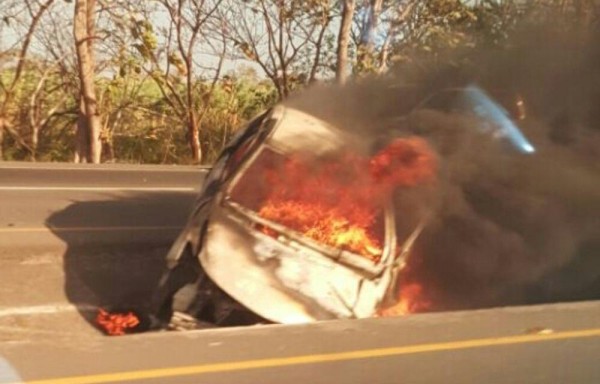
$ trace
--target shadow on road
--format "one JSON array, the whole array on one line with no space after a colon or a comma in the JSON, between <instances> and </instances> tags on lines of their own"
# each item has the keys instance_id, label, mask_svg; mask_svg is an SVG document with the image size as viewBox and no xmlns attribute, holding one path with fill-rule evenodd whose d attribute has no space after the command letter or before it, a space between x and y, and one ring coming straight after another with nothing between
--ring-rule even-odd
<instances>
[{"instance_id":1,"label":"shadow on road","mask_svg":"<svg viewBox=\"0 0 600 384\"><path fill-rule=\"evenodd\" d=\"M195 197L194 193L161 193L107 195L107 199L75 202L63 210L53 214L46 221L47 227L68 245L64 257L65 291L69 302L79 306L81 315L92 324L95 312L85 308L100 306L110 308L144 308L164 266L164 257L170 245L186 221Z\"/></svg>"},{"instance_id":2,"label":"shadow on road","mask_svg":"<svg viewBox=\"0 0 600 384\"><path fill-rule=\"evenodd\" d=\"M195 193L146 193L112 195L108 194L101 200L74 202L65 209L53 214L47 219L46 224L68 247L64 255L65 290L68 301L79 306L81 315L95 327L94 317L96 313L85 308L102 307L111 309L130 308L144 311L149 304L151 294L159 279L164 267L164 258L171 244L185 223L195 199ZM464 294L464 305L441 310L472 309L489 307L591 300L600 300L600 259L597 252L600 247L599 239L593 239L570 263L540 278L528 286L516 284L506 288L506 295L493 302L478 303L469 299L469 294Z\"/></svg>"}]
</instances>

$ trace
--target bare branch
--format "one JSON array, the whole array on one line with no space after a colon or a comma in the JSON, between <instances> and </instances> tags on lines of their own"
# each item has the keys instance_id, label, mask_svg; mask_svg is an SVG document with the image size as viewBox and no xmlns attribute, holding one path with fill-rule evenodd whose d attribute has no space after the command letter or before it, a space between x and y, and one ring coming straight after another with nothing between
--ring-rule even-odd
<instances>
[{"instance_id":1,"label":"bare branch","mask_svg":"<svg viewBox=\"0 0 600 384\"><path fill-rule=\"evenodd\" d=\"M46 11L55 0L46 0L35 13L32 14L32 19L28 29L25 36L19 55L17 59L17 63L15 73L13 80L11 84L8 88L9 93L13 91L21 76L24 68L25 63L25 59L35 30L42 17ZM29 1L26 1L28 8L30 7ZM8 98L7 96L4 103L6 104Z\"/></svg>"}]
</instances>

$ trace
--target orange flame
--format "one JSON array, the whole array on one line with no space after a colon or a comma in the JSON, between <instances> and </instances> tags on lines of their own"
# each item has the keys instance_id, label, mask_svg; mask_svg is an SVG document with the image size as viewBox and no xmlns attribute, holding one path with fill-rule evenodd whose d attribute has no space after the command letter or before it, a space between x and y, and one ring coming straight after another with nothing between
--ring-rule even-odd
<instances>
[{"instance_id":1,"label":"orange flame","mask_svg":"<svg viewBox=\"0 0 600 384\"><path fill-rule=\"evenodd\" d=\"M404 139L397 139L370 159L347 153L333 160L310 164L296 157L286 159L281 167L264 169L266 183L271 187L268 195L258 210L260 216L279 223L323 244L353 252L375 261L381 257L383 236L382 207L395 188L413 186L433 180L437 169L436 159L426 142L419 138L413 137Z\"/></svg>"},{"instance_id":2,"label":"orange flame","mask_svg":"<svg viewBox=\"0 0 600 384\"><path fill-rule=\"evenodd\" d=\"M369 230L369 226L375 220L374 215L370 216L365 215L362 220L356 218L353 224L349 215L339 209L329 208L319 204L312 204L300 201L280 201L273 199L260 209L259 215L263 217L280 223L299 232L312 239L327 245L352 251L358 253L375 260L382 253L380 242Z\"/></svg>"},{"instance_id":3,"label":"orange flame","mask_svg":"<svg viewBox=\"0 0 600 384\"><path fill-rule=\"evenodd\" d=\"M261 217L280 224L322 244L353 252L375 262L382 257L384 234L383 208L395 190L435 183L438 167L437 158L425 140L417 137L397 139L370 158L347 152L332 158L308 161L299 154L291 157L286 157L266 148L246 171L242 180L236 184L229 197L237 203L258 213ZM379 313L380 316L392 316L428 310L431 306L421 284L417 283L408 271L411 261L411 257L402 273L397 303ZM267 225L256 225L257 229L275 238L278 233Z\"/></svg>"},{"instance_id":4,"label":"orange flame","mask_svg":"<svg viewBox=\"0 0 600 384\"><path fill-rule=\"evenodd\" d=\"M401 288L398 302L391 306L382 310L379 314L380 316L385 317L401 316L413 313L424 312L431 308L432 304L425 296L423 285L414 282L412 283L404 284Z\"/></svg>"},{"instance_id":5,"label":"orange flame","mask_svg":"<svg viewBox=\"0 0 600 384\"><path fill-rule=\"evenodd\" d=\"M100 308L96 317L96 321L108 335L114 336L117 335L124 335L127 329L131 329L136 327L140 324L140 320L133 312L121 313L110 313L105 310Z\"/></svg>"}]
</instances>

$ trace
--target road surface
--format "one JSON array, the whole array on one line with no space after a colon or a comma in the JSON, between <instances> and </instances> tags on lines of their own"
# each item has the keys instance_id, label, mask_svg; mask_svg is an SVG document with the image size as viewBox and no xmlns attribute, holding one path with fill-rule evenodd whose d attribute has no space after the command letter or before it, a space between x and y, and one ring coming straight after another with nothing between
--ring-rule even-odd
<instances>
[{"instance_id":1,"label":"road surface","mask_svg":"<svg viewBox=\"0 0 600 384\"><path fill-rule=\"evenodd\" d=\"M120 337L82 336L66 328L61 342L39 341L28 343L5 343L0 346L0 353L11 368L13 375L35 384L132 383L234 383L238 384L273 383L391 383L462 383L525 383L529 384L544 383L592 384L600 382L600 369L596 361L600 355L600 306L598 302L452 313L418 315L402 318L327 322L301 326L263 326L177 333L167 332Z\"/></svg>"},{"instance_id":2,"label":"road surface","mask_svg":"<svg viewBox=\"0 0 600 384\"><path fill-rule=\"evenodd\" d=\"M200 186L205 170L197 167L145 166L109 166L2 163L0 167L0 243L5 251L14 246L26 252L60 248L68 244L64 241L56 241L78 232L78 236L101 243L111 242L111 239L146 240L157 243L167 243L185 219L196 192Z\"/></svg>"},{"instance_id":3,"label":"road surface","mask_svg":"<svg viewBox=\"0 0 600 384\"><path fill-rule=\"evenodd\" d=\"M300 326L268 326L211 330L184 333L164 332L112 338L103 336L90 325L97 306L129 304L145 300L157 278L167 247L185 220L204 171L198 168L52 165L7 164L0 167L0 268L3 277L0 287L0 383L112 383L135 382L162 383L446 383L600 383L600 302L589 302L418 315L401 318L327 322Z\"/></svg>"}]
</instances>

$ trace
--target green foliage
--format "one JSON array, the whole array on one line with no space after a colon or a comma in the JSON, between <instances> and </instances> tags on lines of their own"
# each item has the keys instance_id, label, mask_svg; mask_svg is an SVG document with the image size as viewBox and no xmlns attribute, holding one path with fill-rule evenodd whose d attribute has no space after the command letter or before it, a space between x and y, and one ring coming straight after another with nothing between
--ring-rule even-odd
<instances>
[{"instance_id":1,"label":"green foliage","mask_svg":"<svg viewBox=\"0 0 600 384\"><path fill-rule=\"evenodd\" d=\"M125 76L117 75L110 79L102 78L97 81L99 106L102 121L103 161L135 163L191 163L184 124L176 115L161 93L155 81L131 71ZM277 98L276 92L270 83L243 73L233 73L216 84L213 96L209 104L200 106L204 112L201 129L201 139L207 164L212 162L229 139L248 120L273 104ZM62 79L57 72L46 78L39 99L40 115L46 115L57 103L66 98L65 102L54 113L40 132L35 159L39 161L71 161L73 157L77 103L69 89L61 88ZM27 70L15 92L15 101L9 112L9 119L14 122L14 128L26 145L31 146L32 128L29 121L30 107L30 98L40 79L40 73L32 68ZM7 134L4 144L4 160L31 160L31 151ZM199 80L194 87L199 92L206 91L211 84ZM0 76L10 76L5 70Z\"/></svg>"},{"instance_id":2,"label":"green foliage","mask_svg":"<svg viewBox=\"0 0 600 384\"><path fill-rule=\"evenodd\" d=\"M142 20L132 20L132 24L130 30L131 36L138 42L132 45L139 51L143 58L148 59L151 57L158 46L158 41L155 34L151 23L148 20L144 19Z\"/></svg>"},{"instance_id":3,"label":"green foliage","mask_svg":"<svg viewBox=\"0 0 600 384\"><path fill-rule=\"evenodd\" d=\"M211 163L229 139L245 122L272 105L283 95L306 86L310 79L329 80L336 69L337 25L340 2L331 0L250 0L226 2L231 8L214 13L192 47L184 49L192 25L189 13L179 42L172 25L151 24L154 4L199 5L195 2L161 2L136 2L116 1L107 23L112 32L98 39L97 46L104 44L96 81L98 107L101 120L104 161L139 163L191 163L186 126L191 116L198 122L204 162ZM384 0L376 41L368 46L356 41L350 48L356 76L371 75L391 66L398 73L414 69L429 71L433 65L448 65L447 58L462 60L483 47L503 47L514 32L527 25L543 23L577 30L598 22L600 7L594 1L574 0L559 1L485 0L472 1L458 0ZM51 51L33 58L28 55L23 73L7 104L6 87L11 84L15 74L13 53L0 51L0 106L4 106L2 118L11 123L11 133L4 135L2 146L4 160L70 161L73 157L79 92L76 72L68 57ZM219 53L243 58L255 65L212 78ZM372 1L358 2L357 20ZM36 39L36 48L40 48L47 37ZM205 13L200 13L195 20L204 20ZM272 32L266 26L267 20L272 24ZM0 23L13 23L5 17ZM449 51L465 55L446 55ZM260 76L254 68L263 68Z\"/></svg>"}]
</instances>

